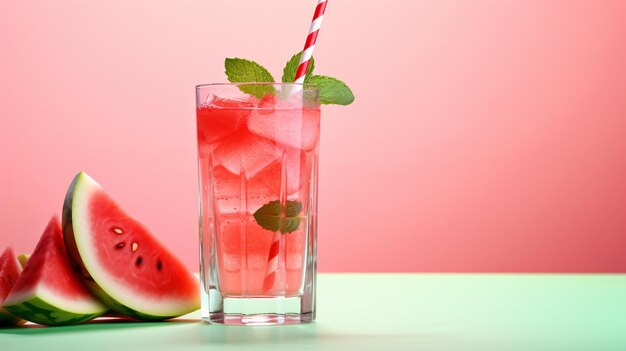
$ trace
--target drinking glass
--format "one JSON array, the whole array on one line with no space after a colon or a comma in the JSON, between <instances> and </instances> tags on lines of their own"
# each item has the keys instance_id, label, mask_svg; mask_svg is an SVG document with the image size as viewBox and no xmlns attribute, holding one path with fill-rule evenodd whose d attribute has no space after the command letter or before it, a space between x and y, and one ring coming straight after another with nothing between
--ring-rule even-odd
<instances>
[{"instance_id":1,"label":"drinking glass","mask_svg":"<svg viewBox=\"0 0 626 351\"><path fill-rule=\"evenodd\" d=\"M211 323L249 325L267 325L305 323L315 320L317 208L317 185L320 121L319 89L315 86L289 83L236 83L200 85L196 87L199 189L200 274L202 290L202 319Z\"/></svg>"}]
</instances>

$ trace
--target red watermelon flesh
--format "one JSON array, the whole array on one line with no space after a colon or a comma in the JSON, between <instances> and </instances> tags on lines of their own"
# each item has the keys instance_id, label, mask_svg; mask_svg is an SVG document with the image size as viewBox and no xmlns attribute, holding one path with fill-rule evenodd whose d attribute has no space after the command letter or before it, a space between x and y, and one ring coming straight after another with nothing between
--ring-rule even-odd
<instances>
[{"instance_id":1,"label":"red watermelon flesh","mask_svg":"<svg viewBox=\"0 0 626 351\"><path fill-rule=\"evenodd\" d=\"M113 310L140 319L165 319L188 313L199 308L199 285L197 280L176 257L151 234L147 228L124 212L119 206L102 188L97 182L84 173L79 173L75 178L69 190L64 207L64 229L65 239L71 256L82 270L84 279L89 287Z\"/></svg>"},{"instance_id":2,"label":"red watermelon flesh","mask_svg":"<svg viewBox=\"0 0 626 351\"><path fill-rule=\"evenodd\" d=\"M16 258L13 249L8 246L0 257L0 305L2 306L6 298L14 286L22 270L21 266ZM0 325L14 325L23 323L24 321L10 314L2 308L0 306Z\"/></svg>"},{"instance_id":3,"label":"red watermelon flesh","mask_svg":"<svg viewBox=\"0 0 626 351\"><path fill-rule=\"evenodd\" d=\"M15 291L29 291L44 286L55 294L59 294L71 298L82 295L87 297L91 296L89 292L77 278L72 269L66 254L59 220L55 215L49 222L25 268L21 278L15 286Z\"/></svg>"},{"instance_id":4,"label":"red watermelon flesh","mask_svg":"<svg viewBox=\"0 0 626 351\"><path fill-rule=\"evenodd\" d=\"M34 322L48 325L77 323L97 317L106 311L105 307L97 301L80 281L72 268L65 249L60 223L56 215L49 222L40 239L33 253L28 260L24 269L4 303L6 309L23 318Z\"/></svg>"},{"instance_id":5,"label":"red watermelon flesh","mask_svg":"<svg viewBox=\"0 0 626 351\"><path fill-rule=\"evenodd\" d=\"M0 306L2 304L15 284L19 275L21 272L21 267L15 256L13 249L8 246L0 257Z\"/></svg>"}]
</instances>

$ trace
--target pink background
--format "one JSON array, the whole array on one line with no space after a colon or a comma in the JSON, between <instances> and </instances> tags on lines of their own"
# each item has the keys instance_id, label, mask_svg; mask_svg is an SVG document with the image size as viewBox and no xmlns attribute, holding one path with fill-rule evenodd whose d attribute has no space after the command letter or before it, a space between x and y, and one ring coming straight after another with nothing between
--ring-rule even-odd
<instances>
[{"instance_id":1,"label":"pink background","mask_svg":"<svg viewBox=\"0 0 626 351\"><path fill-rule=\"evenodd\" d=\"M317 73L337 76L352 85L357 101L350 107L324 106L320 190L319 263L320 271L503 271L626 272L626 1L564 1L482 0L383 1L331 0L316 51ZM278 77L285 61L302 46L315 1L121 1L71 1L6 1L0 12L0 247L12 243L18 251L30 251L52 212L60 212L64 193L75 172L84 169L101 182L130 212L143 221L193 269L197 269L197 235L194 84L224 81L223 58L237 56L261 61Z\"/></svg>"}]
</instances>

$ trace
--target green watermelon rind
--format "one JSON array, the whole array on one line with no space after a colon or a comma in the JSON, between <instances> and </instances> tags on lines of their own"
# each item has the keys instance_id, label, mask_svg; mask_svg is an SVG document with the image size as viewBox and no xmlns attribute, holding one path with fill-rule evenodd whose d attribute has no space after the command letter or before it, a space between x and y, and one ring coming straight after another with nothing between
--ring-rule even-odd
<instances>
[{"instance_id":1,"label":"green watermelon rind","mask_svg":"<svg viewBox=\"0 0 626 351\"><path fill-rule=\"evenodd\" d=\"M39 297L35 296L21 302L3 307L13 315L34 323L51 326L56 326L77 324L91 320L103 314L104 311L89 314L77 313L64 310L45 300Z\"/></svg>"},{"instance_id":2,"label":"green watermelon rind","mask_svg":"<svg viewBox=\"0 0 626 351\"><path fill-rule=\"evenodd\" d=\"M179 315L167 316L157 316L144 313L135 310L121 303L114 299L110 296L102 289L95 283L87 284L88 287L101 301L104 304L112 310L123 315L129 316L139 320L148 321L159 321L171 318L177 317Z\"/></svg>"},{"instance_id":3,"label":"green watermelon rind","mask_svg":"<svg viewBox=\"0 0 626 351\"><path fill-rule=\"evenodd\" d=\"M82 171L74 177L65 197L62 215L62 226L66 247L75 270L87 288L103 303L112 310L139 320L152 321L164 320L180 316L199 309L199 303L168 311L161 310L153 313L150 308L161 308L162 303L156 303L151 307L149 301L141 301L129 291L121 296L114 297L111 290L124 290L119 286L115 289L106 289L107 281L104 273L99 274L95 260L91 260L91 256L80 251L83 244L80 240L85 240L84 236L76 236L75 232L83 226L82 230L87 231L88 226L84 223L77 224L72 212L74 207L85 208L87 199L74 195L81 190L85 192L102 190L99 184ZM134 304L142 306L142 312L128 305L129 299L135 299ZM84 219L88 216L84 212L80 217ZM109 278L108 283L112 284ZM84 190L79 188L86 187Z\"/></svg>"}]
</instances>

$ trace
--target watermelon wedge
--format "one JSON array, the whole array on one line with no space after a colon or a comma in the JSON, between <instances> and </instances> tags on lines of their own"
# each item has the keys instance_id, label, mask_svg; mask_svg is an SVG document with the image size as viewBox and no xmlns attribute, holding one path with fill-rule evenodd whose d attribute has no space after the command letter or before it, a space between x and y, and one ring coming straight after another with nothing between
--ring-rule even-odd
<instances>
[{"instance_id":1,"label":"watermelon wedge","mask_svg":"<svg viewBox=\"0 0 626 351\"><path fill-rule=\"evenodd\" d=\"M63 228L66 246L71 258L85 283L96 296L114 311L142 320L162 320L182 315L198 309L200 301L198 281L172 253L165 247L140 223L124 212L93 178L81 171L74 179L67 193L63 209Z\"/></svg>"},{"instance_id":2,"label":"watermelon wedge","mask_svg":"<svg viewBox=\"0 0 626 351\"><path fill-rule=\"evenodd\" d=\"M22 270L22 267L17 260L13 250L11 247L7 247L0 257L0 306L2 306L7 296L14 286ZM1 307L0 308L0 326L5 326L20 325L26 322L22 319L12 315Z\"/></svg>"},{"instance_id":3,"label":"watermelon wedge","mask_svg":"<svg viewBox=\"0 0 626 351\"><path fill-rule=\"evenodd\" d=\"M79 323L90 320L106 312L107 308L94 298L81 282L73 271L64 246L60 223L56 215L50 221L40 239L34 251L5 301L3 307L12 314L35 323L47 325L65 325Z\"/></svg>"}]
</instances>

